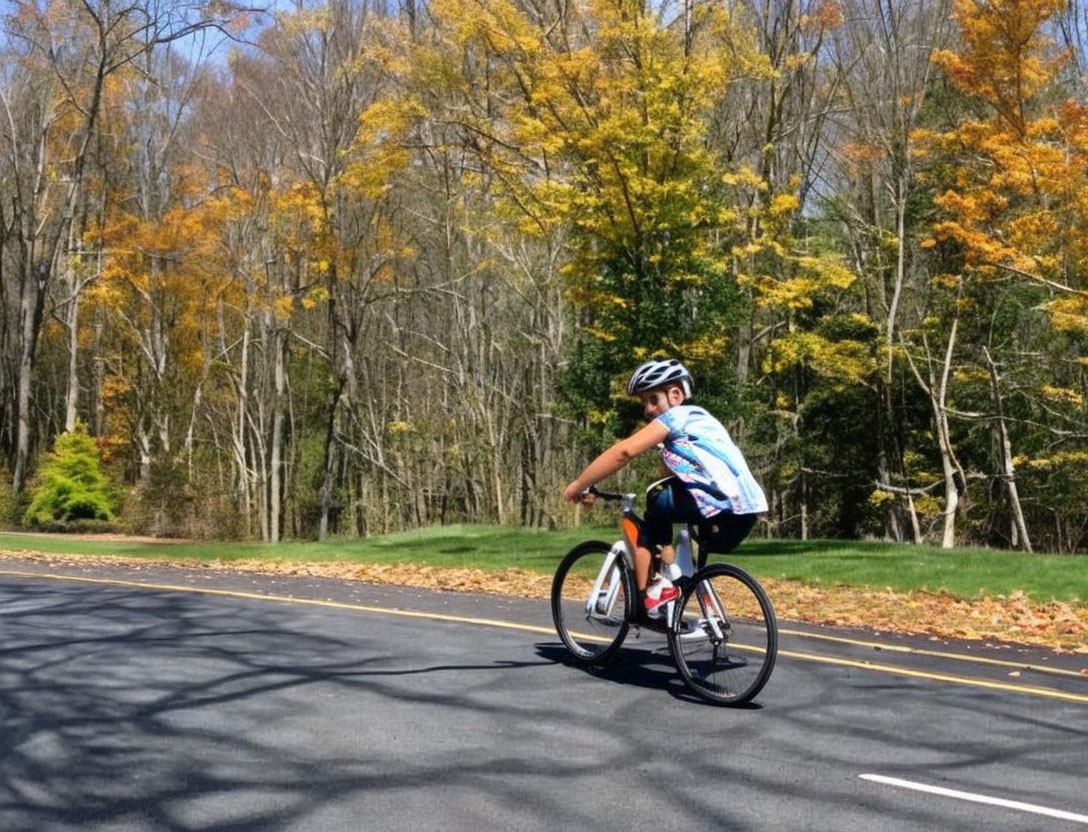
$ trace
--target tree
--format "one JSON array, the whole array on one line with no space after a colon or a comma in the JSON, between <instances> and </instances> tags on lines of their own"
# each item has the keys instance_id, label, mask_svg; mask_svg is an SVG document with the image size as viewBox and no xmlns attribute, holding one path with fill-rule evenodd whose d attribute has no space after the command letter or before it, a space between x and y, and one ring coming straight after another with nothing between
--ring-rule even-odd
<instances>
[{"instance_id":1,"label":"tree","mask_svg":"<svg viewBox=\"0 0 1088 832\"><path fill-rule=\"evenodd\" d=\"M38 475L40 482L32 491L30 504L23 517L24 524L30 526L46 526L57 523L64 524L80 520L110 520L113 516L113 496L111 484L101 469L99 451L83 424L78 424L74 430L66 432L57 437L53 453L47 458Z\"/></svg>"},{"instance_id":2,"label":"tree","mask_svg":"<svg viewBox=\"0 0 1088 832\"><path fill-rule=\"evenodd\" d=\"M929 234L918 209L920 188L914 174L913 135L923 119L936 70L929 56L947 36L948 0L851 0L843 5L844 25L833 34L832 49L840 78L839 97L843 105L829 137L836 145L831 151L834 189L822 205L827 216L842 224L854 269L865 282L865 314L882 325L882 372L876 380L879 403L875 428L877 446L874 501L884 507L884 535L901 541L908 536L919 543L922 533L915 505L916 488L906 475L901 437L903 415L894 405L902 369L895 357L905 320L910 327L919 316L927 278L917 255L917 240Z\"/></svg>"},{"instance_id":3,"label":"tree","mask_svg":"<svg viewBox=\"0 0 1088 832\"><path fill-rule=\"evenodd\" d=\"M570 229L571 256L564 268L571 298L580 315L583 348L575 353L574 375L594 377L594 401L579 401L580 411L613 409L608 383L645 354L662 349L683 353L698 367L721 348L723 323L737 296L715 233L732 216L722 200L715 160L704 140L707 119L720 88L749 70L732 22L722 7L708 3L650 5L640 0L600 0L565 7L550 18L531 8L509 4L447 3L435 7L438 26L446 35L443 76L456 79L458 109L442 116L462 126L466 143L504 192L507 204L523 216L523 229L545 234L561 223ZM467 72L454 69L463 53L473 62Z\"/></svg>"},{"instance_id":4,"label":"tree","mask_svg":"<svg viewBox=\"0 0 1088 832\"><path fill-rule=\"evenodd\" d=\"M163 39L217 16L224 5L46 1L8 4L0 70L0 443L13 465L27 442L23 477L38 445L84 417L109 469L134 488L124 520L146 531L267 538L356 534L465 520L555 525L568 521L557 494L589 443L598 446L640 418L621 388L629 368L650 353L680 353L695 369L699 400L725 419L748 453L773 506L765 528L778 535L886 536L1070 551L1088 542L1083 466L1088 442L1088 114L1082 102L1083 3L943 0L573 0L435 0L392 7L356 0L294 5L221 62L199 66Z\"/></svg>"},{"instance_id":5,"label":"tree","mask_svg":"<svg viewBox=\"0 0 1088 832\"><path fill-rule=\"evenodd\" d=\"M945 188L933 200L940 212L930 242L939 282L956 289L947 322L943 361L929 361L929 380L916 371L919 383L933 402L946 489L944 546L953 545L956 504L967 488L966 473L954 450L948 418L957 414L948 393L960 324L987 322L967 344L982 344L983 353L969 357L986 374L996 423L996 464L1015 523L1010 537L1030 549L1013 463L1016 441L1009 435L1001 371L1023 361L1027 338L1035 338L1035 332L1022 326L1032 307L1021 307L1019 320L1011 321L1001 308L1016 296L1047 313L1052 333L1068 334L1067 343L1083 357L1088 333L1088 175L1088 108L1053 95L1053 85L1063 59L1044 32L1044 24L1065 6L1062 0L957 0L952 16L960 29L962 48L937 52L934 57L955 89L981 106L977 115L967 114L951 131L919 131L918 139L928 167L925 176ZM1025 283L1029 291L1014 294L1005 287Z\"/></svg>"},{"instance_id":6,"label":"tree","mask_svg":"<svg viewBox=\"0 0 1088 832\"><path fill-rule=\"evenodd\" d=\"M368 6L338 0L317 14L301 12L281 18L279 27L262 39L263 51L280 69L273 89L254 93L268 111L277 112L277 126L288 135L296 156L295 168L304 179L313 207L313 230L308 253L313 269L311 297L319 297L326 314L319 351L321 361L327 362L332 380L327 384L318 501L317 535L324 540L329 531L338 460L352 431L346 426L359 421L360 381L357 366L373 349L364 339L373 307L392 293L389 287L391 272L402 261L407 242L401 238L396 213L397 195L367 186L389 174L366 153L369 130L359 119L381 94L389 76L389 54L404 48L405 30Z\"/></svg>"},{"instance_id":7,"label":"tree","mask_svg":"<svg viewBox=\"0 0 1088 832\"><path fill-rule=\"evenodd\" d=\"M12 452L13 489L22 490L31 443L31 396L41 324L47 294L59 265L66 260L74 222L84 196L85 175L108 80L148 51L210 27L225 27L240 8L224 2L211 9L205 3L171 3L162 8L152 3L82 2L55 0L42 6L22 3L5 19L19 68L14 96L4 95L0 147L14 175L16 196L11 202L10 226L18 254L13 276L19 326L10 330L15 363L15 433Z\"/></svg>"}]
</instances>

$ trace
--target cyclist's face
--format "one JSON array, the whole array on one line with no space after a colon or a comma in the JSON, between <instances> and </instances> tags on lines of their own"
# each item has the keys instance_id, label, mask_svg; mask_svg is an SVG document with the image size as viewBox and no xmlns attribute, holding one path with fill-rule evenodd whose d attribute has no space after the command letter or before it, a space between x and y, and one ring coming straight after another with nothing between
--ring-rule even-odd
<instances>
[{"instance_id":1,"label":"cyclist's face","mask_svg":"<svg viewBox=\"0 0 1088 832\"><path fill-rule=\"evenodd\" d=\"M683 392L676 386L670 386L665 388L659 388L641 392L639 395L643 405L646 419L652 420L683 400Z\"/></svg>"}]
</instances>

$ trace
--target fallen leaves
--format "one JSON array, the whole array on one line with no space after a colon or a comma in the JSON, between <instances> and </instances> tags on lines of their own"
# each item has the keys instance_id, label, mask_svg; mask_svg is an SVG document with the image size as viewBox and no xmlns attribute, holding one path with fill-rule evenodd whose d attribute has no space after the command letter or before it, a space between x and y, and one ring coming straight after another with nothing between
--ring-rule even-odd
<instances>
[{"instance_id":1,"label":"fallen leaves","mask_svg":"<svg viewBox=\"0 0 1088 832\"><path fill-rule=\"evenodd\" d=\"M1034 602L1019 591L1007 597L966 599L929 591L898 593L887 590L876 591L853 587L816 588L790 581L769 580L763 581L781 619L812 622L960 639L1009 641L1041 645L1066 652L1088 653L1088 605L1052 601L1047 603Z\"/></svg>"},{"instance_id":2,"label":"fallen leaves","mask_svg":"<svg viewBox=\"0 0 1088 832\"><path fill-rule=\"evenodd\" d=\"M1038 645L1065 652L1088 654L1088 605L1059 602L1039 603L1018 592L1006 597L967 599L927 591L895 592L888 588L878 589L840 586L821 588L792 581L767 579L763 582L781 622L796 621L944 638L1013 642ZM388 565L337 563L289 563L256 560L231 562L185 563L186 568L220 571L322 577L450 591L498 594L540 599L550 598L551 576L515 568L494 572L464 568L445 568L407 564ZM0 556L27 558L63 566L126 565L179 567L178 561L153 562L143 559L0 552ZM1080 673L1088 676L1087 667Z\"/></svg>"}]
</instances>

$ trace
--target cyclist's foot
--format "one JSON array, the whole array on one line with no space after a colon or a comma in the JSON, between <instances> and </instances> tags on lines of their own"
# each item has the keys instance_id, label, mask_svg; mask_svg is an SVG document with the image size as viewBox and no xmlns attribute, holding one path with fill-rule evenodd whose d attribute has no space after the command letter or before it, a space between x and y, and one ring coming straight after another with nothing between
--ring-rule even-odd
<instances>
[{"instance_id":1,"label":"cyclist's foot","mask_svg":"<svg viewBox=\"0 0 1088 832\"><path fill-rule=\"evenodd\" d=\"M660 579L646 589L644 601L644 608L648 617L660 617L663 612L665 604L678 598L680 593L679 589L666 579Z\"/></svg>"}]
</instances>

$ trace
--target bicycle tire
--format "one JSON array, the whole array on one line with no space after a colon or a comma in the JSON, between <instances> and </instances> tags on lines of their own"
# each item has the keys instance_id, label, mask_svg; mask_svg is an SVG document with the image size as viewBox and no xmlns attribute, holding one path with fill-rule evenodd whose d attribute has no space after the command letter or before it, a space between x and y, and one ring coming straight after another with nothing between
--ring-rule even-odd
<instances>
[{"instance_id":1,"label":"bicycle tire","mask_svg":"<svg viewBox=\"0 0 1088 832\"><path fill-rule=\"evenodd\" d=\"M607 599L603 596L594 604L590 604L590 595L612 547L601 541L587 541L573 548L562 560L553 579L551 594L552 615L556 630L574 662L583 666L601 663L612 657L622 644L629 630L632 605L635 595L632 577L625 558L621 556L614 560L615 587Z\"/></svg>"},{"instance_id":2,"label":"bicycle tire","mask_svg":"<svg viewBox=\"0 0 1088 832\"><path fill-rule=\"evenodd\" d=\"M668 636L670 651L678 670L689 688L705 699L717 704L736 705L748 702L761 692L769 679L776 660L778 644L777 622L769 597L755 578L736 565L719 563L705 567L697 572L677 602Z\"/></svg>"}]
</instances>

